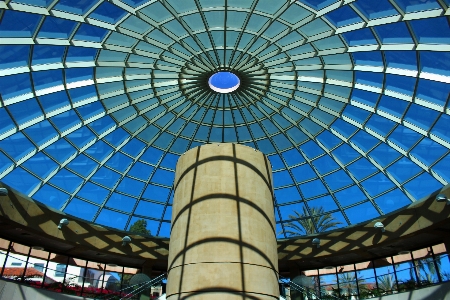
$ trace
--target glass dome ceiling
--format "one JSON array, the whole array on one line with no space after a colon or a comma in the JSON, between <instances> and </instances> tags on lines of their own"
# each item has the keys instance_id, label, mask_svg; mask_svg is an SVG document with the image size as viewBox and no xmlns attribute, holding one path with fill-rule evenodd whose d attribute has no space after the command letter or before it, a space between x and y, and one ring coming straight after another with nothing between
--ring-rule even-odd
<instances>
[{"instance_id":1,"label":"glass dome ceiling","mask_svg":"<svg viewBox=\"0 0 450 300\"><path fill-rule=\"evenodd\" d=\"M178 157L188 149L210 142L233 142L255 147L269 156L273 168L278 238L289 237L290 215L314 222L314 230L323 230L323 219L330 220L340 227L361 222L396 210L436 190L450 181L450 103L450 32L448 18L450 1L364 0L351 1L195 0L109 0L2 0L0 9L0 180L37 200L75 216L110 227L126 229L138 219L146 219L152 234L169 237L174 169ZM215 92L208 87L208 78L217 71L231 71L240 77L240 87L227 95Z\"/></svg>"}]
</instances>

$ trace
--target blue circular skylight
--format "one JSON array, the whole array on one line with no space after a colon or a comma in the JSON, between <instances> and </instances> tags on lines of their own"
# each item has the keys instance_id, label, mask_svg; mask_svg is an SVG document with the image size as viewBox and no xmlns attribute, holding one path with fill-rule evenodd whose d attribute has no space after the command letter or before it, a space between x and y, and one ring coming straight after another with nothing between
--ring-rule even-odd
<instances>
[{"instance_id":1,"label":"blue circular skylight","mask_svg":"<svg viewBox=\"0 0 450 300\"><path fill-rule=\"evenodd\" d=\"M233 73L225 71L221 71L214 74L210 77L208 82L211 89L217 92L222 93L229 93L234 91L239 87L240 83L240 81L238 77Z\"/></svg>"}]
</instances>

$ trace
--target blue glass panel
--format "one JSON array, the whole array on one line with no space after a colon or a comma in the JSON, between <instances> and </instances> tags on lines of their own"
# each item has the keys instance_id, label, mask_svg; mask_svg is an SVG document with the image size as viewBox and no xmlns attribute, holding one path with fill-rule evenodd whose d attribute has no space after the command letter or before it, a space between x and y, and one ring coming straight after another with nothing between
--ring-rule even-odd
<instances>
[{"instance_id":1,"label":"blue glass panel","mask_svg":"<svg viewBox=\"0 0 450 300\"><path fill-rule=\"evenodd\" d=\"M376 32L381 40L382 44L390 44L413 43L412 38L406 25L406 23L402 22L398 22L389 24L377 26L374 27Z\"/></svg>"},{"instance_id":2,"label":"blue glass panel","mask_svg":"<svg viewBox=\"0 0 450 300\"><path fill-rule=\"evenodd\" d=\"M42 178L45 178L55 170L58 168L58 164L56 163L47 156L41 152L38 152L32 157L25 161L25 162L21 165L33 173Z\"/></svg>"},{"instance_id":3,"label":"blue glass panel","mask_svg":"<svg viewBox=\"0 0 450 300\"><path fill-rule=\"evenodd\" d=\"M31 152L35 150L35 146L20 132L19 132L11 136L0 141L0 147L4 152L17 161L19 160Z\"/></svg>"},{"instance_id":4,"label":"blue glass panel","mask_svg":"<svg viewBox=\"0 0 450 300\"><path fill-rule=\"evenodd\" d=\"M305 198L308 198L328 193L327 189L325 187L321 181L317 179L313 181L305 183L300 185L300 188Z\"/></svg>"},{"instance_id":5,"label":"blue glass panel","mask_svg":"<svg viewBox=\"0 0 450 300\"><path fill-rule=\"evenodd\" d=\"M106 207L112 208L123 211L128 212L128 213L132 211L137 200L133 198L123 195L117 193L113 193L110 197L106 203Z\"/></svg>"},{"instance_id":6,"label":"blue glass panel","mask_svg":"<svg viewBox=\"0 0 450 300\"><path fill-rule=\"evenodd\" d=\"M450 164L450 155L447 154L444 158L443 158L437 163L433 166L432 170L435 172L442 178L448 182L450 182L450 174L448 171L448 167Z\"/></svg>"},{"instance_id":7,"label":"blue glass panel","mask_svg":"<svg viewBox=\"0 0 450 300\"><path fill-rule=\"evenodd\" d=\"M71 35L76 26L76 22L68 20L62 18L58 18L50 16L47 16L44 21L40 29L38 34L38 38L45 38L64 39L68 39Z\"/></svg>"},{"instance_id":8,"label":"blue glass panel","mask_svg":"<svg viewBox=\"0 0 450 300\"><path fill-rule=\"evenodd\" d=\"M417 70L417 59L416 52L414 51L385 51L384 54L386 65L391 68L395 68L411 70ZM387 76L391 76L388 73Z\"/></svg>"},{"instance_id":9,"label":"blue glass panel","mask_svg":"<svg viewBox=\"0 0 450 300\"><path fill-rule=\"evenodd\" d=\"M166 188L161 187L154 185L149 184L144 192L142 197L152 200L165 202L167 200L170 190Z\"/></svg>"},{"instance_id":10,"label":"blue glass panel","mask_svg":"<svg viewBox=\"0 0 450 300\"><path fill-rule=\"evenodd\" d=\"M312 179L316 177L317 175L314 171L309 164L305 164L291 169L291 171L294 177L297 182L300 182Z\"/></svg>"},{"instance_id":11,"label":"blue glass panel","mask_svg":"<svg viewBox=\"0 0 450 300\"><path fill-rule=\"evenodd\" d=\"M362 20L356 13L356 12L347 5L345 5L338 9L332 11L326 14L326 16L335 26L339 27L349 25L354 23L361 22Z\"/></svg>"},{"instance_id":12,"label":"blue glass panel","mask_svg":"<svg viewBox=\"0 0 450 300\"><path fill-rule=\"evenodd\" d=\"M140 200L135 212L136 214L141 215L147 217L151 217L157 219L161 219L162 217L164 206L160 205Z\"/></svg>"},{"instance_id":13,"label":"blue glass panel","mask_svg":"<svg viewBox=\"0 0 450 300\"><path fill-rule=\"evenodd\" d=\"M34 194L32 198L42 203L51 207L59 209L69 198L70 196L67 194L47 184L45 184L40 188L36 194Z\"/></svg>"},{"instance_id":14,"label":"blue glass panel","mask_svg":"<svg viewBox=\"0 0 450 300\"><path fill-rule=\"evenodd\" d=\"M59 163L65 163L67 159L71 156L76 153L76 149L65 140L64 139L60 139L46 148L45 147L45 152Z\"/></svg>"},{"instance_id":15,"label":"blue glass panel","mask_svg":"<svg viewBox=\"0 0 450 300\"><path fill-rule=\"evenodd\" d=\"M288 187L288 188L278 189L274 191L276 200L277 200L277 203L284 203L294 201L301 200L301 197L296 187Z\"/></svg>"},{"instance_id":16,"label":"blue glass panel","mask_svg":"<svg viewBox=\"0 0 450 300\"><path fill-rule=\"evenodd\" d=\"M0 37L6 37L10 38L15 37L31 37L35 30L41 17L40 15L22 12L11 10L4 10L2 17L0 21Z\"/></svg>"},{"instance_id":17,"label":"blue glass panel","mask_svg":"<svg viewBox=\"0 0 450 300\"><path fill-rule=\"evenodd\" d=\"M361 0L354 4L367 18L371 19L375 19L384 17L392 15L397 15L398 13L392 5L386 0Z\"/></svg>"},{"instance_id":18,"label":"blue glass panel","mask_svg":"<svg viewBox=\"0 0 450 300\"><path fill-rule=\"evenodd\" d=\"M152 177L151 181L157 183L162 184L168 186L172 186L174 179L175 174L172 172L160 169L157 169L153 176Z\"/></svg>"},{"instance_id":19,"label":"blue glass panel","mask_svg":"<svg viewBox=\"0 0 450 300\"><path fill-rule=\"evenodd\" d=\"M350 47L351 46L357 46L362 45L377 44L376 40L372 32L369 28L364 28L358 30L347 32L342 35Z\"/></svg>"},{"instance_id":20,"label":"blue glass panel","mask_svg":"<svg viewBox=\"0 0 450 300\"><path fill-rule=\"evenodd\" d=\"M2 55L0 58L0 68L2 69L15 68L28 65L29 55L30 46L26 45L14 46L9 46L11 45L6 46L2 45L0 48L0 52ZM37 51L37 46L35 46L35 50L33 51Z\"/></svg>"},{"instance_id":21,"label":"blue glass panel","mask_svg":"<svg viewBox=\"0 0 450 300\"><path fill-rule=\"evenodd\" d=\"M315 143L316 142L310 141L300 146L301 151L310 159L311 159L320 155L325 152Z\"/></svg>"},{"instance_id":22,"label":"blue glass panel","mask_svg":"<svg viewBox=\"0 0 450 300\"><path fill-rule=\"evenodd\" d=\"M366 128L370 129L375 132L384 137L386 137L394 128L397 124L394 122L381 116L374 114L370 117L370 118L366 124Z\"/></svg>"},{"instance_id":23,"label":"blue glass panel","mask_svg":"<svg viewBox=\"0 0 450 300\"><path fill-rule=\"evenodd\" d=\"M335 194L336 197L342 207L346 207L367 199L367 198L358 186L352 186L336 193Z\"/></svg>"},{"instance_id":24,"label":"blue glass panel","mask_svg":"<svg viewBox=\"0 0 450 300\"><path fill-rule=\"evenodd\" d=\"M424 173L404 185L404 187L416 200L420 200L423 197L428 197L430 193L439 189L442 188L442 184L440 183L430 175L428 173Z\"/></svg>"},{"instance_id":25,"label":"blue glass panel","mask_svg":"<svg viewBox=\"0 0 450 300\"><path fill-rule=\"evenodd\" d=\"M416 175L422 171L423 170L419 167L409 159L405 157L402 158L387 169L387 172L391 174L399 183L402 183L407 180Z\"/></svg>"},{"instance_id":26,"label":"blue glass panel","mask_svg":"<svg viewBox=\"0 0 450 300\"><path fill-rule=\"evenodd\" d=\"M364 188L368 193L371 196L375 196L393 187L394 187L394 185L392 181L387 178L384 174L380 173L377 174L367 179L361 183Z\"/></svg>"},{"instance_id":27,"label":"blue glass panel","mask_svg":"<svg viewBox=\"0 0 450 300\"><path fill-rule=\"evenodd\" d=\"M128 173L131 176L147 181L151 175L154 169L152 166L138 162L136 162L133 166Z\"/></svg>"},{"instance_id":28,"label":"blue glass panel","mask_svg":"<svg viewBox=\"0 0 450 300\"><path fill-rule=\"evenodd\" d=\"M122 18L126 13L127 12L116 6L108 2L104 2L98 6L90 15L90 17L99 20L109 23L114 24Z\"/></svg>"},{"instance_id":29,"label":"blue glass panel","mask_svg":"<svg viewBox=\"0 0 450 300\"><path fill-rule=\"evenodd\" d=\"M92 221L92 219L96 213L98 209L98 207L94 205L78 199L74 198L68 205L64 210L65 213L73 215L78 217L79 218L84 219L88 221Z\"/></svg>"},{"instance_id":30,"label":"blue glass panel","mask_svg":"<svg viewBox=\"0 0 450 300\"><path fill-rule=\"evenodd\" d=\"M156 165L159 161L163 154L164 153L160 150L152 147L149 147L142 155L140 159L151 164L152 164Z\"/></svg>"},{"instance_id":31,"label":"blue glass panel","mask_svg":"<svg viewBox=\"0 0 450 300\"><path fill-rule=\"evenodd\" d=\"M343 164L345 165L354 160L360 157L360 154L357 152L347 144L343 144L336 149L332 152L333 156Z\"/></svg>"},{"instance_id":32,"label":"blue glass panel","mask_svg":"<svg viewBox=\"0 0 450 300\"><path fill-rule=\"evenodd\" d=\"M428 166L432 164L447 152L447 149L439 144L427 138L425 138L417 144L411 151L411 155L415 156L417 158Z\"/></svg>"},{"instance_id":33,"label":"blue glass panel","mask_svg":"<svg viewBox=\"0 0 450 300\"><path fill-rule=\"evenodd\" d=\"M359 148L367 152L369 151L379 143L379 140L373 136L364 131L359 131L350 139L351 143L355 145Z\"/></svg>"},{"instance_id":34,"label":"blue glass panel","mask_svg":"<svg viewBox=\"0 0 450 300\"><path fill-rule=\"evenodd\" d=\"M348 169L356 179L360 180L365 178L370 175L371 175L378 171L378 169L370 162L365 158L364 157L362 158L348 166Z\"/></svg>"},{"instance_id":35,"label":"blue glass panel","mask_svg":"<svg viewBox=\"0 0 450 300\"><path fill-rule=\"evenodd\" d=\"M71 13L82 15L88 11L90 7L96 3L94 2L87 1L81 0L60 0L55 7L55 9L65 11Z\"/></svg>"},{"instance_id":36,"label":"blue glass panel","mask_svg":"<svg viewBox=\"0 0 450 300\"><path fill-rule=\"evenodd\" d=\"M316 208L323 208L324 213L325 212L337 209L338 207L335 202L331 196L324 196L326 197L321 197L313 200L309 200L308 203L309 207Z\"/></svg>"},{"instance_id":37,"label":"blue glass panel","mask_svg":"<svg viewBox=\"0 0 450 300\"><path fill-rule=\"evenodd\" d=\"M66 166L68 168L84 177L87 177L92 171L98 167L97 163L86 156L82 154L80 154Z\"/></svg>"},{"instance_id":38,"label":"blue glass panel","mask_svg":"<svg viewBox=\"0 0 450 300\"><path fill-rule=\"evenodd\" d=\"M370 152L369 156L376 160L378 164L380 164L383 168L385 167L401 156L401 154L391 147L384 143L383 143L378 146L372 151Z\"/></svg>"},{"instance_id":39,"label":"blue glass panel","mask_svg":"<svg viewBox=\"0 0 450 300\"><path fill-rule=\"evenodd\" d=\"M394 131L393 131L389 137L389 139L399 146L403 149L405 150L409 150L412 146L416 144L417 142L421 137L421 135L414 131L402 125L398 125Z\"/></svg>"},{"instance_id":40,"label":"blue glass panel","mask_svg":"<svg viewBox=\"0 0 450 300\"><path fill-rule=\"evenodd\" d=\"M369 51L367 52L355 52L351 54L353 58L355 64L360 65L378 66L382 66L384 65L383 60L381 54L381 52L377 51Z\"/></svg>"},{"instance_id":41,"label":"blue glass panel","mask_svg":"<svg viewBox=\"0 0 450 300\"><path fill-rule=\"evenodd\" d=\"M446 17L439 17L437 18L427 18L418 20L414 20L410 22L411 25L414 31L414 33L419 43L444 44L450 44L450 36L449 25ZM440 8L438 3L434 1L434 5ZM431 0L427 3L433 3Z\"/></svg>"},{"instance_id":42,"label":"blue glass panel","mask_svg":"<svg viewBox=\"0 0 450 300\"><path fill-rule=\"evenodd\" d=\"M422 79L420 79L418 84L416 93L416 97L441 106L445 106L445 102L450 92L450 85L445 83Z\"/></svg>"},{"instance_id":43,"label":"blue glass panel","mask_svg":"<svg viewBox=\"0 0 450 300\"><path fill-rule=\"evenodd\" d=\"M85 153L100 162L101 162L107 157L108 157L113 150L111 147L102 141L97 141L97 142L86 150L85 149Z\"/></svg>"},{"instance_id":44,"label":"blue glass panel","mask_svg":"<svg viewBox=\"0 0 450 300\"><path fill-rule=\"evenodd\" d=\"M40 183L40 180L21 168L16 168L11 172L6 175L6 176L1 179L6 184L19 191L22 193L27 194L31 193Z\"/></svg>"},{"instance_id":45,"label":"blue glass panel","mask_svg":"<svg viewBox=\"0 0 450 300\"><path fill-rule=\"evenodd\" d=\"M134 196L139 197L145 185L145 183L128 177L124 177L120 183L117 188L117 190L130 195Z\"/></svg>"},{"instance_id":46,"label":"blue glass panel","mask_svg":"<svg viewBox=\"0 0 450 300\"><path fill-rule=\"evenodd\" d=\"M42 96L39 96L39 101L41 105L46 113L51 112L56 110L67 106L71 104L69 100L66 92L65 91L61 91L59 92L53 93Z\"/></svg>"},{"instance_id":47,"label":"blue glass panel","mask_svg":"<svg viewBox=\"0 0 450 300\"><path fill-rule=\"evenodd\" d=\"M268 157L272 167L272 171L277 170L285 168L285 166L279 155L272 155L268 156Z\"/></svg>"},{"instance_id":48,"label":"blue glass panel","mask_svg":"<svg viewBox=\"0 0 450 300\"><path fill-rule=\"evenodd\" d=\"M342 170L333 173L323 178L328 186L331 190L336 190L352 184L354 183L352 179Z\"/></svg>"},{"instance_id":49,"label":"blue glass panel","mask_svg":"<svg viewBox=\"0 0 450 300\"><path fill-rule=\"evenodd\" d=\"M121 176L117 173L107 168L103 167L101 167L91 178L91 180L105 186L106 187L114 186L118 181L120 177Z\"/></svg>"},{"instance_id":50,"label":"blue glass panel","mask_svg":"<svg viewBox=\"0 0 450 300\"><path fill-rule=\"evenodd\" d=\"M98 204L102 204L107 197L109 195L110 191L101 187L90 182L86 182L81 189L77 194L77 196L85 199L89 200Z\"/></svg>"},{"instance_id":51,"label":"blue glass panel","mask_svg":"<svg viewBox=\"0 0 450 300\"><path fill-rule=\"evenodd\" d=\"M102 209L100 213L96 219L95 222L101 225L119 229L123 229L125 226L128 219L128 216L124 215L124 214L113 211L106 209Z\"/></svg>"},{"instance_id":52,"label":"blue glass panel","mask_svg":"<svg viewBox=\"0 0 450 300\"><path fill-rule=\"evenodd\" d=\"M274 185L275 188L280 187L286 185L293 184L292 178L288 172L289 171L279 171L281 172L277 172L273 173L273 177Z\"/></svg>"},{"instance_id":53,"label":"blue glass panel","mask_svg":"<svg viewBox=\"0 0 450 300\"><path fill-rule=\"evenodd\" d=\"M312 163L317 170L322 174L325 174L332 171L337 169L340 168L339 166L330 156L326 155L313 161Z\"/></svg>"},{"instance_id":54,"label":"blue glass panel","mask_svg":"<svg viewBox=\"0 0 450 300\"><path fill-rule=\"evenodd\" d=\"M61 169L60 171L51 178L49 182L59 187L65 191L69 193L73 193L83 182L83 179L71 172L65 169Z\"/></svg>"},{"instance_id":55,"label":"blue glass panel","mask_svg":"<svg viewBox=\"0 0 450 300\"><path fill-rule=\"evenodd\" d=\"M449 68L450 70L449 53L447 52L425 51L421 51L420 54L421 67L421 71L439 75L450 76ZM448 40L447 43L450 43Z\"/></svg>"},{"instance_id":56,"label":"blue glass panel","mask_svg":"<svg viewBox=\"0 0 450 300\"><path fill-rule=\"evenodd\" d=\"M301 155L297 149L293 149L282 153L282 155L288 166L291 166L299 164L304 162L305 160L302 155Z\"/></svg>"},{"instance_id":57,"label":"blue glass panel","mask_svg":"<svg viewBox=\"0 0 450 300\"><path fill-rule=\"evenodd\" d=\"M364 203L359 205L348 209L345 211L352 224L356 224L364 221L372 219L379 216L379 214L374 207L370 202L366 202Z\"/></svg>"},{"instance_id":58,"label":"blue glass panel","mask_svg":"<svg viewBox=\"0 0 450 300\"><path fill-rule=\"evenodd\" d=\"M18 75L4 76L0 77L0 92L4 100L5 99L12 98L23 95L32 93L30 78L29 74L16 74ZM21 105L19 103L15 105Z\"/></svg>"},{"instance_id":59,"label":"blue glass panel","mask_svg":"<svg viewBox=\"0 0 450 300\"><path fill-rule=\"evenodd\" d=\"M394 190L383 195L377 198L374 199L377 204L385 214L389 213L407 205L411 204L411 202L404 194L401 190L397 189Z\"/></svg>"},{"instance_id":60,"label":"blue glass panel","mask_svg":"<svg viewBox=\"0 0 450 300\"><path fill-rule=\"evenodd\" d=\"M96 137L93 132L86 127L81 127L81 128L67 135L67 139L73 143L73 144L79 148L81 148L85 146L91 142L96 139Z\"/></svg>"}]
</instances>

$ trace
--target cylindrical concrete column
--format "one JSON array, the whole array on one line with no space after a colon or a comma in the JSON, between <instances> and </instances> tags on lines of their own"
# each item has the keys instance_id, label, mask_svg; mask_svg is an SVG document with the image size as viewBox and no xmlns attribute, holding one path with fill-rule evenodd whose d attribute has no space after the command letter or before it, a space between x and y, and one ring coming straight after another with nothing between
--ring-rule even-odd
<instances>
[{"instance_id":1,"label":"cylindrical concrete column","mask_svg":"<svg viewBox=\"0 0 450 300\"><path fill-rule=\"evenodd\" d=\"M169 250L169 260L167 290L167 299L279 299L277 246L274 213L271 168L268 159L260 152L246 146L233 144L208 144L190 150L181 156L177 164L175 182L175 192L172 211L172 227Z\"/></svg>"}]
</instances>

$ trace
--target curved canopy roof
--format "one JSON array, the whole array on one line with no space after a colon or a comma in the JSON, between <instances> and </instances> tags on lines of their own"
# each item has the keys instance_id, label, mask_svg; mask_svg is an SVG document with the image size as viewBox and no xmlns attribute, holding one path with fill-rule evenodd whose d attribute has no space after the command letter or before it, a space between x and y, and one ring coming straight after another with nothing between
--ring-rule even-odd
<instances>
[{"instance_id":1,"label":"curved canopy roof","mask_svg":"<svg viewBox=\"0 0 450 300\"><path fill-rule=\"evenodd\" d=\"M450 182L450 103L450 54L449 1L367 0L348 1L198 0L0 0L0 180L35 199L75 216L107 226L126 230L138 219L147 219L147 227L154 235L169 236L174 170L178 157L192 147L211 142L235 142L258 149L268 155L273 167L278 238L290 236L292 216L300 220L302 234L350 225L380 216L416 201ZM239 77L240 87L232 93L217 93L208 86L209 77L217 71L231 71Z\"/></svg>"}]
</instances>

